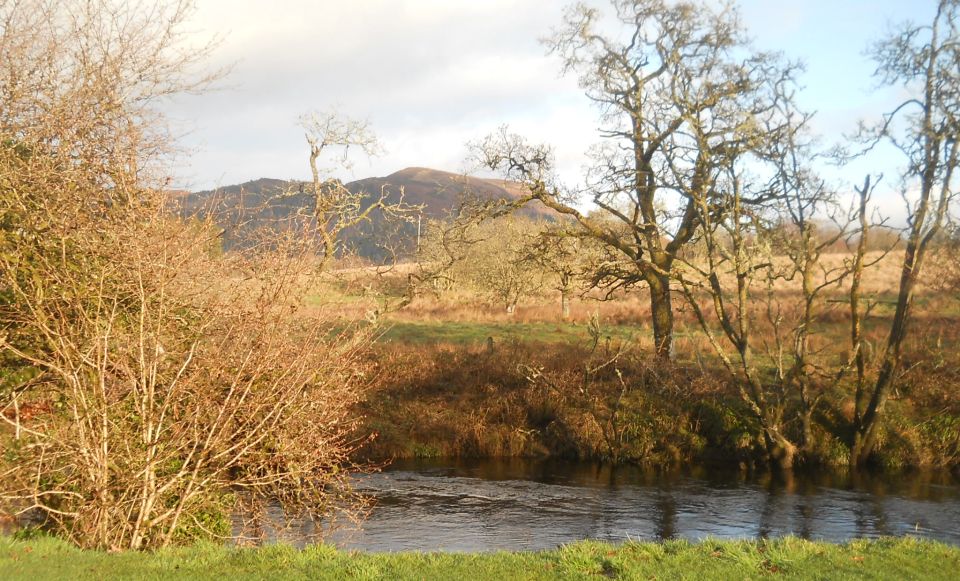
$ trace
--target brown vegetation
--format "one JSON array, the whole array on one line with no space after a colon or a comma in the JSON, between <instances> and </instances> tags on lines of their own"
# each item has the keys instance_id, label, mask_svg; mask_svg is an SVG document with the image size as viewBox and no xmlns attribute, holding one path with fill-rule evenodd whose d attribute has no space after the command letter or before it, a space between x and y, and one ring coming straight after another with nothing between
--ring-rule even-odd
<instances>
[{"instance_id":1,"label":"brown vegetation","mask_svg":"<svg viewBox=\"0 0 960 581\"><path fill-rule=\"evenodd\" d=\"M267 505L278 502L289 516L321 518L356 504L346 479L355 421L352 411L364 383L358 356L368 343L370 331L298 316L315 260L310 243L296 230L224 256L218 246L218 229L208 222L186 221L172 215L163 180L151 180L168 140L155 123L153 104L164 95L197 87L187 68L203 54L181 44L179 31L189 6L124 3L115 6L89 2L50 3L29 1L0 4L2 67L0 71L0 373L0 513L24 515L81 546L106 549L158 547L191 539L234 536L231 515L263 516Z\"/></svg>"},{"instance_id":2,"label":"brown vegetation","mask_svg":"<svg viewBox=\"0 0 960 581\"><path fill-rule=\"evenodd\" d=\"M361 408L364 419L359 434L377 434L359 453L359 458L380 460L407 457L552 457L669 466L701 462L762 468L767 465L767 452L760 428L736 388L719 367L700 367L696 362L664 364L641 351L626 351L613 364L596 369L617 354L616 343L592 353L588 345L494 341L492 350L482 340L469 344L407 344L400 341L381 346L375 360L380 372ZM917 365L904 376L901 390L890 404L890 418L874 456L874 464L888 468L925 467L956 468L960 463L960 399L956 394L958 361L944 362L954 351L948 349L915 352L914 357L940 362ZM809 440L796 457L795 465L845 466L849 461L848 440L853 398L846 388L826 392L809 426ZM804 436L802 424L793 420L783 426L785 436L800 442ZM796 410L797 400L787 403L787 411Z\"/></svg>"}]
</instances>

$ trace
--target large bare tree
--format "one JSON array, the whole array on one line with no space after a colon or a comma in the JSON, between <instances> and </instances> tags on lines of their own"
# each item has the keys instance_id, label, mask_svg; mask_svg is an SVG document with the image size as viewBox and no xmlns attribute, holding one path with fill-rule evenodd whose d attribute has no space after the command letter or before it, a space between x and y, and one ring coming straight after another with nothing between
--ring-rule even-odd
<instances>
[{"instance_id":1,"label":"large bare tree","mask_svg":"<svg viewBox=\"0 0 960 581\"><path fill-rule=\"evenodd\" d=\"M581 213L571 196L564 196L549 181L549 151L531 147L503 131L480 146L486 164L528 184L532 196L556 211L574 217L582 233L600 241L621 259L607 263L605 277L613 288L643 284L649 289L655 350L660 358L672 357L674 316L671 285L673 263L695 236L699 226L696 200L711 200L715 181L733 152L761 148L765 142L779 139L781 125L773 121L779 100L789 99L795 67L776 55L755 51L747 41L736 10L727 4L717 10L690 2L669 2L665 0L611 0L612 19L605 19L599 10L579 3L568 10L562 25L547 42L551 50L563 59L565 71L579 75L580 84L601 112L603 143L592 150L593 163L579 197L586 197L601 210L601 220Z\"/></svg>"}]
</instances>

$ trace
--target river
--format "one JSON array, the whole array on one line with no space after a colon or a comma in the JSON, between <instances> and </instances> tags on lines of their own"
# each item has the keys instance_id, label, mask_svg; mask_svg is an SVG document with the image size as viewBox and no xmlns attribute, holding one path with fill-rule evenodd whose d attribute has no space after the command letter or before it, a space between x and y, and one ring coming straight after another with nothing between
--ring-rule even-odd
<instances>
[{"instance_id":1,"label":"river","mask_svg":"<svg viewBox=\"0 0 960 581\"><path fill-rule=\"evenodd\" d=\"M960 479L946 472L915 472L891 475L822 471L796 472L789 476L701 466L671 471L573 462L514 460L461 460L397 461L381 473L357 476L356 488L375 500L368 518L359 526L343 526L326 540L344 548L367 551L478 551L546 549L585 538L607 541L720 538L747 539L792 535L810 539L834 541L883 536L915 536L960 545ZM293 527L282 535L285 540L302 546L310 537L312 526Z\"/></svg>"}]
</instances>

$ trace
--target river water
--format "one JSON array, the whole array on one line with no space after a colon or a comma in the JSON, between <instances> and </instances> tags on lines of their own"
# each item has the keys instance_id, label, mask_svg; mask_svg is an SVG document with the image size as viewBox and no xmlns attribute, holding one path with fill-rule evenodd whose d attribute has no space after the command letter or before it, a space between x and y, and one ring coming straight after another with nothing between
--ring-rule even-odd
<instances>
[{"instance_id":1,"label":"river water","mask_svg":"<svg viewBox=\"0 0 960 581\"><path fill-rule=\"evenodd\" d=\"M920 472L895 475L854 475L834 472L796 473L788 477L704 467L667 472L631 467L615 467L575 462L507 460L465 461L398 461L382 472L358 477L357 489L375 498L375 505L363 525L343 527L326 540L344 548L366 551L476 551L545 549L584 538L608 541L721 538L730 539L773 537L791 535L812 539L835 541L878 536L915 536L960 545L960 479L946 472ZM285 534L286 540L301 545L312 531L294 528Z\"/></svg>"}]
</instances>

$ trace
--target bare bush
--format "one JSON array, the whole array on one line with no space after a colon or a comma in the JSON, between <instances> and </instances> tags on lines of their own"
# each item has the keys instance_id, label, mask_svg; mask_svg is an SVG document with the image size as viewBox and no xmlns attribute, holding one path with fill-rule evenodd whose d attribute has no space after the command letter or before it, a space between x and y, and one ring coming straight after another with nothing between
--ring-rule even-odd
<instances>
[{"instance_id":1,"label":"bare bush","mask_svg":"<svg viewBox=\"0 0 960 581\"><path fill-rule=\"evenodd\" d=\"M27 399L48 404L50 411L25 424L16 413L6 420L15 430L1 477L4 500L24 510L40 510L49 526L83 546L137 548L170 544L188 534L230 536L226 516L243 506L247 510L278 501L288 513L320 517L350 496L344 467L352 447L347 435L354 427L349 410L360 396L357 358L368 336L355 330L334 335L327 324L294 316L302 301L302 281L311 268L311 254L293 241L266 250L215 258L206 244L212 229L203 224L190 227L167 216L159 203L129 210L114 227L69 238L74 260L82 256L86 268L74 272L45 257L33 270L39 276L10 286L20 309L3 317L33 335L39 347L26 351L6 342L2 346L38 371ZM11 281L15 265L8 260L2 262L4 280Z\"/></svg>"},{"instance_id":2,"label":"bare bush","mask_svg":"<svg viewBox=\"0 0 960 581\"><path fill-rule=\"evenodd\" d=\"M180 30L190 6L183 4L60 2L27 1L0 4L2 61L0 75L0 273L0 436L5 452L0 462L0 510L38 515L46 527L82 546L105 548L152 548L196 537L231 536L230 514L260 515L267 504L278 503L288 516L320 518L353 504L347 480L354 422L349 410L361 394L362 375L358 357L368 340L368 331L296 316L311 280L313 254L298 231L225 255L219 251L218 231L210 222L179 220L156 170L170 143L155 114L156 99L202 85L209 77L189 78L188 69L204 53L182 43Z\"/></svg>"}]
</instances>

